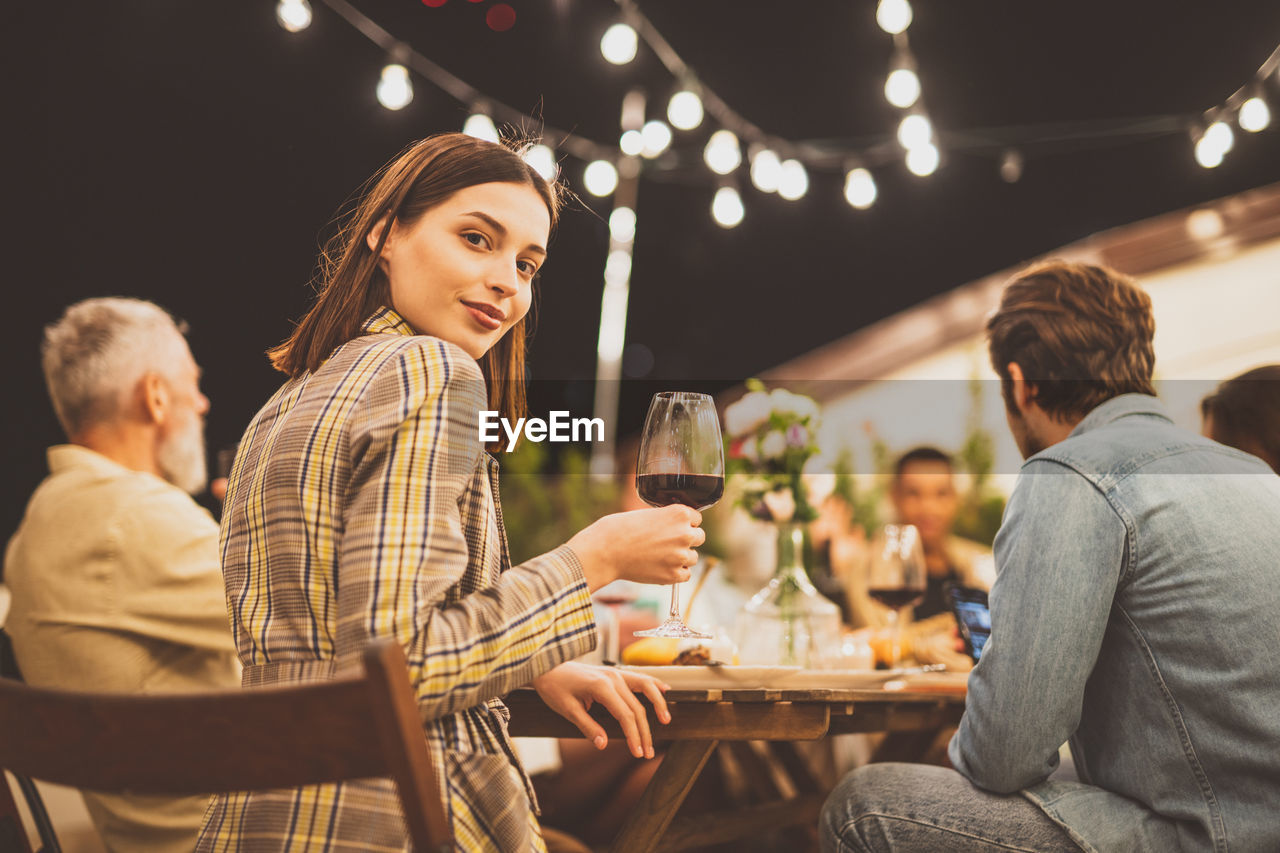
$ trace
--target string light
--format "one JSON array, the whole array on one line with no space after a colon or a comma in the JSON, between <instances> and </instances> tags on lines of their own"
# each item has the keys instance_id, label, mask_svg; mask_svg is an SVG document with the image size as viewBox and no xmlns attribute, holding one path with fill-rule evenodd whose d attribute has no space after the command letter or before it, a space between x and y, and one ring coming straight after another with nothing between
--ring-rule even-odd
<instances>
[{"instance_id":1,"label":"string light","mask_svg":"<svg viewBox=\"0 0 1280 853\"><path fill-rule=\"evenodd\" d=\"M1194 155L1198 164L1204 168L1210 169L1215 168L1223 162L1225 152L1216 145L1206 132L1199 137L1194 148Z\"/></svg>"},{"instance_id":2,"label":"string light","mask_svg":"<svg viewBox=\"0 0 1280 853\"><path fill-rule=\"evenodd\" d=\"M712 203L712 215L715 222L723 228L733 228L741 223L745 215L745 209L740 196L735 188L726 186L717 190Z\"/></svg>"},{"instance_id":3,"label":"string light","mask_svg":"<svg viewBox=\"0 0 1280 853\"><path fill-rule=\"evenodd\" d=\"M312 10L307 0L280 0L276 8L276 18L280 25L289 32L295 33L307 28L312 23Z\"/></svg>"},{"instance_id":4,"label":"string light","mask_svg":"<svg viewBox=\"0 0 1280 853\"><path fill-rule=\"evenodd\" d=\"M894 106L903 109L911 107L919 99L921 92L921 84L915 71L909 68L895 68L887 77L884 89L886 100Z\"/></svg>"},{"instance_id":5,"label":"string light","mask_svg":"<svg viewBox=\"0 0 1280 853\"><path fill-rule=\"evenodd\" d=\"M808 174L802 163L795 159L787 159L780 164L780 178L777 193L786 200L798 200L806 194L809 186Z\"/></svg>"},{"instance_id":6,"label":"string light","mask_svg":"<svg viewBox=\"0 0 1280 853\"><path fill-rule=\"evenodd\" d=\"M586 166L583 177L584 185L588 192L595 196L602 197L610 195L616 189L618 182L618 173L613 164L605 160L594 160Z\"/></svg>"},{"instance_id":7,"label":"string light","mask_svg":"<svg viewBox=\"0 0 1280 853\"><path fill-rule=\"evenodd\" d=\"M1260 96L1249 97L1241 106L1238 115L1238 124L1244 130L1251 133L1257 133L1269 126L1271 117L1267 103Z\"/></svg>"},{"instance_id":8,"label":"string light","mask_svg":"<svg viewBox=\"0 0 1280 853\"><path fill-rule=\"evenodd\" d=\"M738 168L742 160L741 148L737 136L732 132L726 129L721 129L712 134L704 150L704 160L712 171L720 175L725 175L729 174Z\"/></svg>"},{"instance_id":9,"label":"string light","mask_svg":"<svg viewBox=\"0 0 1280 853\"><path fill-rule=\"evenodd\" d=\"M644 149L645 145L643 134L638 130L627 130L622 133L619 144L620 150L625 154L631 156L637 156L641 154Z\"/></svg>"},{"instance_id":10,"label":"string light","mask_svg":"<svg viewBox=\"0 0 1280 853\"><path fill-rule=\"evenodd\" d=\"M616 23L607 29L601 39L600 46L602 54L607 61L616 65L624 65L630 62L635 58L638 48L638 37L636 31L626 23Z\"/></svg>"},{"instance_id":11,"label":"string light","mask_svg":"<svg viewBox=\"0 0 1280 853\"><path fill-rule=\"evenodd\" d=\"M620 243L630 243L634 241L636 222L636 214L631 208L623 207L617 207L611 213L609 219L610 237Z\"/></svg>"},{"instance_id":12,"label":"string light","mask_svg":"<svg viewBox=\"0 0 1280 853\"><path fill-rule=\"evenodd\" d=\"M932 144L926 144L914 147L908 150L905 159L908 170L914 174L922 177L934 174L940 162L940 155L938 149Z\"/></svg>"},{"instance_id":13,"label":"string light","mask_svg":"<svg viewBox=\"0 0 1280 853\"><path fill-rule=\"evenodd\" d=\"M876 13L877 24L887 33L894 35L904 32L909 26L913 18L912 8L908 0L880 0Z\"/></svg>"},{"instance_id":14,"label":"string light","mask_svg":"<svg viewBox=\"0 0 1280 853\"><path fill-rule=\"evenodd\" d=\"M908 151L931 144L933 132L931 123L922 113L912 113L901 120L897 133L898 142Z\"/></svg>"},{"instance_id":15,"label":"string light","mask_svg":"<svg viewBox=\"0 0 1280 853\"><path fill-rule=\"evenodd\" d=\"M473 137L493 142L499 142L499 135L496 125L490 117L483 112L475 112L466 119L463 126L463 133Z\"/></svg>"},{"instance_id":16,"label":"string light","mask_svg":"<svg viewBox=\"0 0 1280 853\"><path fill-rule=\"evenodd\" d=\"M692 130L700 125L704 116L704 109L701 99L697 93L686 89L673 94L668 104L667 115L671 125L681 130Z\"/></svg>"},{"instance_id":17,"label":"string light","mask_svg":"<svg viewBox=\"0 0 1280 853\"><path fill-rule=\"evenodd\" d=\"M858 167L847 172L844 190L845 197L849 204L857 209L864 210L870 208L875 202L878 191L873 176L866 168Z\"/></svg>"},{"instance_id":18,"label":"string light","mask_svg":"<svg viewBox=\"0 0 1280 853\"><path fill-rule=\"evenodd\" d=\"M393 111L402 109L413 100L413 87L406 67L397 63L392 63L385 66L382 70L379 82L376 89L376 95L379 102L386 108Z\"/></svg>"},{"instance_id":19,"label":"string light","mask_svg":"<svg viewBox=\"0 0 1280 853\"><path fill-rule=\"evenodd\" d=\"M1234 142L1234 134L1228 124L1221 120L1214 120L1205 131L1204 138L1224 155L1232 149Z\"/></svg>"},{"instance_id":20,"label":"string light","mask_svg":"<svg viewBox=\"0 0 1280 853\"><path fill-rule=\"evenodd\" d=\"M543 144L534 144L524 152L523 159L548 182L553 182L559 173L559 169L556 159L555 153L550 147Z\"/></svg>"},{"instance_id":21,"label":"string light","mask_svg":"<svg viewBox=\"0 0 1280 853\"><path fill-rule=\"evenodd\" d=\"M768 148L760 148L751 159L750 177L753 184L759 191L771 193L778 191L781 176L781 162L776 153Z\"/></svg>"},{"instance_id":22,"label":"string light","mask_svg":"<svg viewBox=\"0 0 1280 853\"><path fill-rule=\"evenodd\" d=\"M660 120L651 120L644 125L641 131L642 143L642 149L640 153L647 158L654 158L661 154L672 142L672 132L669 126Z\"/></svg>"}]
</instances>

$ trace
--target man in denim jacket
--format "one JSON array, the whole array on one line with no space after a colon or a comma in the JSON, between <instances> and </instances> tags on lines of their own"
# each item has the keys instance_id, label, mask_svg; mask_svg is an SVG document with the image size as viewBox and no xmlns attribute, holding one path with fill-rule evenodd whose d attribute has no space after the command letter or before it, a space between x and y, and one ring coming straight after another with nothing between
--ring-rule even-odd
<instances>
[{"instance_id":1,"label":"man in denim jacket","mask_svg":"<svg viewBox=\"0 0 1280 853\"><path fill-rule=\"evenodd\" d=\"M1280 479L1259 459L1175 428L1154 396L1151 300L1127 278L1104 268L1054 262L1027 269L1008 286L987 328L993 365L1001 377L1010 427L1026 459L995 543L998 576L991 593L992 637L970 678L966 712L949 751L955 770L902 764L869 765L851 773L832 794L822 814L824 851L1278 851L1280 838ZM1081 782L1049 781L1061 743L1069 739Z\"/></svg>"}]
</instances>

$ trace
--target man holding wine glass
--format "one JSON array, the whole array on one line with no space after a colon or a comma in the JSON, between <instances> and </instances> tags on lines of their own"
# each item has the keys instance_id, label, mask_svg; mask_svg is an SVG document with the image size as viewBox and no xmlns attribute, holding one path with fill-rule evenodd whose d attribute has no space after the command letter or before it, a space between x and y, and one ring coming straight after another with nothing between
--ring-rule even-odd
<instances>
[{"instance_id":1,"label":"man holding wine glass","mask_svg":"<svg viewBox=\"0 0 1280 853\"><path fill-rule=\"evenodd\" d=\"M1280 667L1280 478L1258 459L1175 427L1154 395L1151 300L1132 280L1106 268L1052 261L1026 270L1009 283L987 328L992 364L1001 379L1009 426L1025 459L995 543L997 576L991 591L991 636L969 679L966 711L948 752L955 769L901 764L872 764L854 771L832 792L821 817L824 851L1034 850L1039 851L1280 850ZM1069 739L1080 782L1050 780L1061 743Z\"/></svg>"}]
</instances>

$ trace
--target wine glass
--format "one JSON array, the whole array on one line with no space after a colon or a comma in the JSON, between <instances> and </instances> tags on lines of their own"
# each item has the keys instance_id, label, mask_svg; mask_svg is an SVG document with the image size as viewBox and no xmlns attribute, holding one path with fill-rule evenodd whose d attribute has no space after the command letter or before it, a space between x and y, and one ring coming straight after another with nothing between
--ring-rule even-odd
<instances>
[{"instance_id":1,"label":"wine glass","mask_svg":"<svg viewBox=\"0 0 1280 853\"><path fill-rule=\"evenodd\" d=\"M637 461L636 489L641 499L654 507L681 504L700 510L714 505L722 496L724 487L723 443L718 416L713 401L708 395L688 392L660 392L653 397L643 430ZM699 633L686 626L680 615L679 585L672 585L669 618L657 628L635 632L636 636L711 639L710 635Z\"/></svg>"},{"instance_id":2,"label":"wine glass","mask_svg":"<svg viewBox=\"0 0 1280 853\"><path fill-rule=\"evenodd\" d=\"M889 623L891 631L891 654L890 667L897 667L901 654L901 630L900 611L917 603L925 596L927 579L924 553L918 530L914 525L886 524L873 547L867 577L869 597L889 608Z\"/></svg>"}]
</instances>

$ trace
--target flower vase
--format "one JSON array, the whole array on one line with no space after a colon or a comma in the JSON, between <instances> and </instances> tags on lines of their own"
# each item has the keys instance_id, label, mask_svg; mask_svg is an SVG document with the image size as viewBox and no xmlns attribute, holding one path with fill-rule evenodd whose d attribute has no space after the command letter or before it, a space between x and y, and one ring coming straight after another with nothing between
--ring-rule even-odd
<instances>
[{"instance_id":1,"label":"flower vase","mask_svg":"<svg viewBox=\"0 0 1280 853\"><path fill-rule=\"evenodd\" d=\"M819 668L831 664L839 654L841 627L839 608L815 589L804 566L804 525L797 523L778 524L777 566L771 580L745 604L738 617L737 628L740 663L746 665L777 665Z\"/></svg>"}]
</instances>

